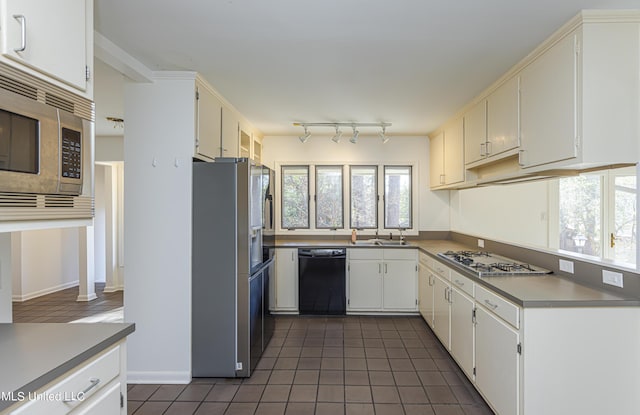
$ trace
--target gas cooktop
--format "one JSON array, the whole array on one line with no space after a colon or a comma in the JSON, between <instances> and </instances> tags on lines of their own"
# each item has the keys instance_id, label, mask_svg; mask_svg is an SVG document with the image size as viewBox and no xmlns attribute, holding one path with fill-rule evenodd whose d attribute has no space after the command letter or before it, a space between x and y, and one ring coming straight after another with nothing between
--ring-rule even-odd
<instances>
[{"instance_id":1,"label":"gas cooktop","mask_svg":"<svg viewBox=\"0 0 640 415\"><path fill-rule=\"evenodd\" d=\"M484 251L449 251L436 254L437 255L464 268L480 277L485 276L516 275L541 275L551 273L551 271L525 263L521 263L505 257L500 256Z\"/></svg>"}]
</instances>

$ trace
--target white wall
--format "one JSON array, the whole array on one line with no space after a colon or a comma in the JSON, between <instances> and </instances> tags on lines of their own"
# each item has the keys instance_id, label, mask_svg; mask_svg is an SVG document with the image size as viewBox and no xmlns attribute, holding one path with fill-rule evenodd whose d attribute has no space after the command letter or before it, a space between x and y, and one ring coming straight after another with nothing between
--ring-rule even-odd
<instances>
[{"instance_id":1,"label":"white wall","mask_svg":"<svg viewBox=\"0 0 640 415\"><path fill-rule=\"evenodd\" d=\"M6 232L4 233L0 233L0 323L12 323L12 272L16 270L16 266L12 262L12 233Z\"/></svg>"},{"instance_id":2,"label":"white wall","mask_svg":"<svg viewBox=\"0 0 640 415\"><path fill-rule=\"evenodd\" d=\"M12 295L14 300L23 301L60 290L78 285L79 277L79 250L77 228L62 228L19 232L15 232L11 249L14 257L13 284Z\"/></svg>"},{"instance_id":3,"label":"white wall","mask_svg":"<svg viewBox=\"0 0 640 415\"><path fill-rule=\"evenodd\" d=\"M419 231L437 231L449 229L449 211L448 206L449 196L448 192L429 192L429 142L427 136L409 137L392 137L388 143L383 144L378 136L369 136L361 135L357 144L350 143L346 133L341 142L337 144L330 140L331 136L322 136L315 134L304 144L296 137L287 136L283 137L271 136L265 137L263 141L263 163L273 168L276 163L293 163L297 162L314 163L373 163L377 164L418 163L418 179Z\"/></svg>"},{"instance_id":4,"label":"white wall","mask_svg":"<svg viewBox=\"0 0 640 415\"><path fill-rule=\"evenodd\" d=\"M124 161L124 136L95 136L95 162L101 162Z\"/></svg>"},{"instance_id":5,"label":"white wall","mask_svg":"<svg viewBox=\"0 0 640 415\"><path fill-rule=\"evenodd\" d=\"M499 186L499 185L451 192L451 230L484 238L536 247L546 247L548 242L549 198L549 181L538 181L534 182Z\"/></svg>"},{"instance_id":6,"label":"white wall","mask_svg":"<svg viewBox=\"0 0 640 415\"><path fill-rule=\"evenodd\" d=\"M127 351L128 365L128 381L132 383L188 383L191 379L191 185L195 111L195 73L174 74L175 79L159 79L149 84L126 84L125 91L126 137L124 141L125 166L124 189L124 245L126 261L126 275L124 295L125 321L136 322L136 331L128 337Z\"/></svg>"},{"instance_id":7,"label":"white wall","mask_svg":"<svg viewBox=\"0 0 640 415\"><path fill-rule=\"evenodd\" d=\"M106 223L105 166L96 163L94 173L95 181L94 185L95 193L95 198L94 202L95 206L94 227L94 265L95 269L94 282L105 282L106 278L106 231L105 227Z\"/></svg>"}]
</instances>

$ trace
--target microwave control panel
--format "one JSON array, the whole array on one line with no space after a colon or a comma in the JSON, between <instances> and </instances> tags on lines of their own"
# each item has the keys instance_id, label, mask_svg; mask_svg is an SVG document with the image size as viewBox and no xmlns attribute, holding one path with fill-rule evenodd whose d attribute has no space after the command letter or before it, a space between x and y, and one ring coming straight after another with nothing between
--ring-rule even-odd
<instances>
[{"instance_id":1,"label":"microwave control panel","mask_svg":"<svg viewBox=\"0 0 640 415\"><path fill-rule=\"evenodd\" d=\"M61 178L81 179L81 161L82 157L81 144L81 132L65 128L61 128Z\"/></svg>"}]
</instances>

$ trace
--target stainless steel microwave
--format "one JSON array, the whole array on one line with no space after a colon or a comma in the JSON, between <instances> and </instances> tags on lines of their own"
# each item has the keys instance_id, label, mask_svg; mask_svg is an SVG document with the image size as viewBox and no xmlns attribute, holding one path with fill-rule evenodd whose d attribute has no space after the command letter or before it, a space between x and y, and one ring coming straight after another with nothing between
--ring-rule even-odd
<instances>
[{"instance_id":1,"label":"stainless steel microwave","mask_svg":"<svg viewBox=\"0 0 640 415\"><path fill-rule=\"evenodd\" d=\"M83 172L83 157L85 133L85 120L68 112L0 88L0 192L44 194L57 194L78 195L82 192Z\"/></svg>"}]
</instances>

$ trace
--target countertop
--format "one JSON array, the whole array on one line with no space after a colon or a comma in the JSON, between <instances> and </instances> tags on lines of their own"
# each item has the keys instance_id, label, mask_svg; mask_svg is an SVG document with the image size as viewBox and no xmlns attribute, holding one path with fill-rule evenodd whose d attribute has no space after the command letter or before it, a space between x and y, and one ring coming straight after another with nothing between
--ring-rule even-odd
<instances>
[{"instance_id":1,"label":"countertop","mask_svg":"<svg viewBox=\"0 0 640 415\"><path fill-rule=\"evenodd\" d=\"M94 323L90 324L48 323L5 323L0 325L0 393L14 393L14 397L20 392L28 393L33 392L122 339L135 330L135 325L131 323ZM7 408L16 402L0 399L0 410Z\"/></svg>"},{"instance_id":2,"label":"countertop","mask_svg":"<svg viewBox=\"0 0 640 415\"><path fill-rule=\"evenodd\" d=\"M543 276L492 276L480 278L460 267L452 263L441 261L449 267L494 292L525 308L562 307L640 307L640 299L633 297L624 297L574 282L567 278L551 274ZM407 249L416 248L438 260L437 253L449 250L476 250L478 249L449 240L408 240L410 246L395 247L384 246L383 249ZM372 248L382 248L379 246L356 246L351 244L349 239L315 239L310 237L291 240L276 240L275 248L324 247Z\"/></svg>"}]
</instances>

